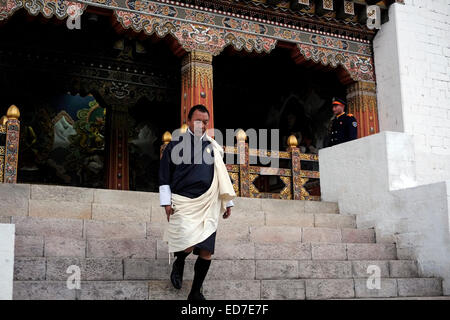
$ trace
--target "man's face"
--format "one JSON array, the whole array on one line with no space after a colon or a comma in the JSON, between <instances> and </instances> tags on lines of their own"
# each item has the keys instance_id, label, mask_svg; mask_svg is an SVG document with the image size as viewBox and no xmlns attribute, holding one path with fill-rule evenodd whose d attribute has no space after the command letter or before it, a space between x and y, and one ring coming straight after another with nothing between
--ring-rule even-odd
<instances>
[{"instance_id":1,"label":"man's face","mask_svg":"<svg viewBox=\"0 0 450 320\"><path fill-rule=\"evenodd\" d=\"M192 115L191 119L189 120L188 118L188 125L190 130L197 136L202 136L204 132L205 132L209 121L209 117L208 113L199 111L200 110L196 110Z\"/></svg>"},{"instance_id":2,"label":"man's face","mask_svg":"<svg viewBox=\"0 0 450 320\"><path fill-rule=\"evenodd\" d=\"M344 113L344 107L345 109L344 105L340 104L334 104L333 103L332 108L334 115L338 115L342 113L343 111Z\"/></svg>"}]
</instances>

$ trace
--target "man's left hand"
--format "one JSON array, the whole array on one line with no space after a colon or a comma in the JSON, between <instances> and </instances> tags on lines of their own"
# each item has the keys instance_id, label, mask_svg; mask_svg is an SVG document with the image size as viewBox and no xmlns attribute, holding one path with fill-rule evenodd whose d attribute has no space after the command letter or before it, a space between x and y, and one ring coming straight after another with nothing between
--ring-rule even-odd
<instances>
[{"instance_id":1,"label":"man's left hand","mask_svg":"<svg viewBox=\"0 0 450 320\"><path fill-rule=\"evenodd\" d=\"M223 215L223 218L226 219L231 215L231 207L227 207L226 211Z\"/></svg>"}]
</instances>

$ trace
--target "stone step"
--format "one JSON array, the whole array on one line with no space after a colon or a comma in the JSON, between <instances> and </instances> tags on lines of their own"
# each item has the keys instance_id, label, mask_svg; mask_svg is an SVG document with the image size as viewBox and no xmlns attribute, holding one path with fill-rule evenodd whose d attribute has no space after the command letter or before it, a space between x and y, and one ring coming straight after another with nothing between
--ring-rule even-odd
<instances>
[{"instance_id":1,"label":"stone step","mask_svg":"<svg viewBox=\"0 0 450 320\"><path fill-rule=\"evenodd\" d=\"M311 279L277 280L214 280L206 279L203 286L203 293L208 300L264 300L268 299L291 300L344 299L365 298L381 298L412 297L416 299L421 297L441 299L448 299L442 296L442 281L434 278L388 279L382 278L380 289L367 289L366 279ZM154 280L152 281L81 281L80 289L68 289L66 281L15 281L13 297L16 300L38 299L45 300L63 299L70 300L78 299L83 300L121 300L125 299L142 300L186 300L192 283L189 279L183 282L183 287L179 290L173 288L169 280Z\"/></svg>"},{"instance_id":2,"label":"stone step","mask_svg":"<svg viewBox=\"0 0 450 320\"><path fill-rule=\"evenodd\" d=\"M113 221L156 222L166 221L164 210L159 206L159 193L96 189L61 186L18 184L11 185L3 184L0 187L0 201L2 201L2 210L0 216L18 216L47 217L77 219L89 219ZM303 222L295 222L304 226L314 226L309 224L314 223L314 214L339 214L338 203L313 201L243 198L239 197L234 200L235 205L234 210L236 217L248 224L255 224L255 219L259 221L262 214L270 224L280 224L284 225L286 220L294 220L303 219ZM318 218L318 223L326 225L330 223L324 216Z\"/></svg>"},{"instance_id":3,"label":"stone step","mask_svg":"<svg viewBox=\"0 0 450 320\"><path fill-rule=\"evenodd\" d=\"M279 259L304 259L310 257L314 260L388 260L397 259L396 248L395 244L373 244L329 243L312 243L292 242L290 243L255 243L255 255L256 259L270 259L274 260Z\"/></svg>"},{"instance_id":4,"label":"stone step","mask_svg":"<svg viewBox=\"0 0 450 320\"><path fill-rule=\"evenodd\" d=\"M321 243L299 242L271 243L244 241L217 241L213 258L219 260L239 260L244 259L277 260L281 259L306 260L389 260L397 259L396 248L395 244L375 243ZM50 236L46 237L40 236L16 236L15 257L60 257L89 258L138 258L169 259L167 242L150 238L136 239L79 239ZM193 254L186 259L196 259Z\"/></svg>"},{"instance_id":5,"label":"stone step","mask_svg":"<svg viewBox=\"0 0 450 320\"><path fill-rule=\"evenodd\" d=\"M102 233L100 238L93 237L85 238L76 238L48 235L16 235L15 246L15 255L22 257L59 256L74 257L95 256L134 256L142 254L151 255L157 250L159 258L167 256L167 243L162 240L162 235L153 235L150 233L147 237L135 238L103 238L104 234ZM330 244L335 243L339 244L362 243L352 239L345 240L339 237L335 238L316 238L302 237L293 233L291 238L283 237L284 242L274 242L274 238L252 238L251 242L248 230L246 236L236 237L221 233L222 229L218 233L216 243L216 258L227 252L229 257L242 258L248 257L249 251L254 251L255 244L259 248L264 248L263 244L268 244L281 245L284 243L297 243L301 242L307 244ZM372 241L368 240L366 244L375 243ZM287 244L287 248L292 247ZM364 232L362 236L366 236ZM301 238L302 241L297 241Z\"/></svg>"},{"instance_id":6,"label":"stone step","mask_svg":"<svg viewBox=\"0 0 450 320\"><path fill-rule=\"evenodd\" d=\"M334 214L339 213L338 204L333 202L313 201L290 200L270 199L252 199L239 197L233 200L236 208L241 208L247 211L251 210L262 211L269 213L330 213Z\"/></svg>"},{"instance_id":7,"label":"stone step","mask_svg":"<svg viewBox=\"0 0 450 320\"><path fill-rule=\"evenodd\" d=\"M259 280L292 279L329 279L366 278L373 274L373 268L379 268L379 276L385 278L408 278L420 276L415 262L410 260L362 260L358 261L322 260L287 260L239 259L227 260L213 259L207 278L214 280ZM22 281L54 280L61 281L68 278L67 270L71 266L79 266L81 273L81 280L99 280L106 281L117 280L161 280L168 279L173 265L168 263L168 259L142 258L86 258L64 257L15 257L14 279ZM187 259L185 265L185 279L192 280L194 269L195 259Z\"/></svg>"},{"instance_id":8,"label":"stone step","mask_svg":"<svg viewBox=\"0 0 450 320\"><path fill-rule=\"evenodd\" d=\"M375 241L375 234L373 229L356 229L355 216L346 216L325 214L334 218L326 224L321 223L323 215L315 215L316 222L306 223L302 226L295 223L288 225L264 225L264 220L262 216L260 222L255 221L256 225L248 225L237 219L223 219L219 221L218 232L218 237L223 239L244 240L251 240L259 242L298 241L319 242L357 242L370 243ZM32 236L51 236L71 238L144 238L150 236L154 238L162 237L163 232L167 225L167 221L157 222L115 221L71 219L14 216L12 217L2 217L2 223L14 223L16 227L16 235Z\"/></svg>"},{"instance_id":9,"label":"stone step","mask_svg":"<svg viewBox=\"0 0 450 320\"><path fill-rule=\"evenodd\" d=\"M131 239L143 239L147 237L147 223L143 222L129 222L107 221L72 219L46 218L30 217L21 217L13 216L10 221L16 225L16 235L31 236L49 236L70 238L79 239L88 238Z\"/></svg>"},{"instance_id":10,"label":"stone step","mask_svg":"<svg viewBox=\"0 0 450 320\"><path fill-rule=\"evenodd\" d=\"M164 209L157 207L153 208L132 204L91 204L72 202L68 202L49 200L32 200L29 204L29 214L25 215L12 215L16 217L54 218L65 219L80 219L98 221L157 223L162 223L167 222L167 218ZM280 226L319 227L339 227L356 228L356 220L354 215L344 215L329 213L304 213L284 211L274 212L259 211L252 209L247 210L240 207L236 207L232 209L231 218L219 221L226 225L238 224L252 226L261 226L265 225ZM1 219L7 219L3 215Z\"/></svg>"},{"instance_id":11,"label":"stone step","mask_svg":"<svg viewBox=\"0 0 450 320\"><path fill-rule=\"evenodd\" d=\"M44 238L55 239L59 238L88 239L96 238L101 239L151 239L155 240L162 239L164 230L167 226L167 222L154 223L148 222L127 222L69 219L26 217L13 216L13 217L2 217L2 223L14 223L16 227L16 233L18 241L18 245L26 251L38 250L43 246ZM365 229L347 228L348 224L342 223L335 228L323 227L275 226L268 225L256 226L243 225L238 222L226 223L222 219L219 223L217 234L217 240L248 241L269 243L290 242L300 242L355 243L375 243L375 233L373 229ZM347 218L342 216L335 216L341 218Z\"/></svg>"},{"instance_id":12,"label":"stone step","mask_svg":"<svg viewBox=\"0 0 450 320\"><path fill-rule=\"evenodd\" d=\"M245 241L225 240L216 240L214 258L219 260L230 259L298 259L333 260L396 259L395 245L391 244L359 243L327 243L294 241L290 242L278 243ZM70 238L55 236L29 236L17 235L15 242L15 257L76 257L80 258L91 257L130 258L153 258L164 259L168 258L168 249L167 242L151 237L136 239ZM190 255L187 259L193 259L195 255Z\"/></svg>"}]
</instances>

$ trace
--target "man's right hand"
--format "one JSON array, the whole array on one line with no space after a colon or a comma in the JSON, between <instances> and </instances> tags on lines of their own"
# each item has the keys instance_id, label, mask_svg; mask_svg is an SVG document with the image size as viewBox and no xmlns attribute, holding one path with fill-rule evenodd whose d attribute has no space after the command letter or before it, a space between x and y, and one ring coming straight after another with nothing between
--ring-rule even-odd
<instances>
[{"instance_id":1,"label":"man's right hand","mask_svg":"<svg viewBox=\"0 0 450 320\"><path fill-rule=\"evenodd\" d=\"M167 221L169 222L170 218L170 214L171 216L174 212L173 207L172 209L171 205L166 205L165 208L166 213L167 217Z\"/></svg>"}]
</instances>

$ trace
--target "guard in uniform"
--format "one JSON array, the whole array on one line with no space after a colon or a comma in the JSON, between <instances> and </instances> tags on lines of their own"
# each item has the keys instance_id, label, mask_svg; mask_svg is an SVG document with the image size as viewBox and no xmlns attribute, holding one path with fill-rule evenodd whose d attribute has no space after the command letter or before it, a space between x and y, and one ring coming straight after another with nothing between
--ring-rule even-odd
<instances>
[{"instance_id":1,"label":"guard in uniform","mask_svg":"<svg viewBox=\"0 0 450 320\"><path fill-rule=\"evenodd\" d=\"M345 112L346 104L344 100L337 98L333 98L332 105L334 116L330 124L328 134L329 146L333 146L342 143L353 140L357 138L357 120L352 114L348 114Z\"/></svg>"}]
</instances>

